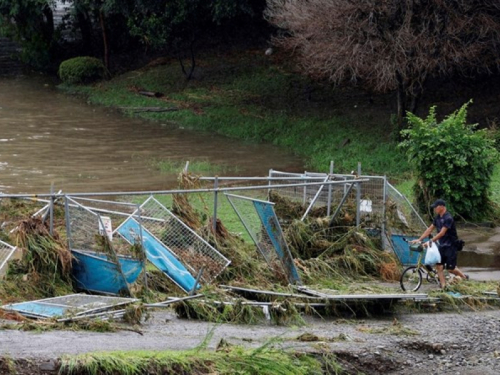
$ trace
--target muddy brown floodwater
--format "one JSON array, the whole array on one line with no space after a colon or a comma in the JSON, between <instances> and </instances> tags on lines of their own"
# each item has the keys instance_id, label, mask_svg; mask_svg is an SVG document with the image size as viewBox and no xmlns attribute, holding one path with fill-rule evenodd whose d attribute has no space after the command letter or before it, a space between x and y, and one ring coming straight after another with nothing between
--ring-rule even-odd
<instances>
[{"instance_id":1,"label":"muddy brown floodwater","mask_svg":"<svg viewBox=\"0 0 500 375\"><path fill-rule=\"evenodd\" d=\"M251 144L216 135L182 129L176 126L126 117L115 111L86 104L81 98L71 97L59 91L49 79L36 76L25 76L13 78L0 77L0 193L47 193L52 183L56 191L61 189L65 192L87 192L155 190L171 188L175 181L175 174L161 174L151 166L153 161L170 159L176 161L206 160L214 164L223 164L238 170L235 174L255 176L267 175L270 168L292 171L304 171L302 160L288 152L273 145Z\"/></svg>"}]
</instances>

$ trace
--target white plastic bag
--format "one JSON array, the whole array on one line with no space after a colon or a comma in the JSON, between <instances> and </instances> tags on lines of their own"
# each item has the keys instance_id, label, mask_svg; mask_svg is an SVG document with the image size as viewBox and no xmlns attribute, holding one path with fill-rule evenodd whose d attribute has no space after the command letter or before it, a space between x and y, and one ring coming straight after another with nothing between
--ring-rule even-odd
<instances>
[{"instance_id":1,"label":"white plastic bag","mask_svg":"<svg viewBox=\"0 0 500 375\"><path fill-rule=\"evenodd\" d=\"M424 264L432 266L436 264L441 262L441 258L438 247L435 243L432 243L427 249L426 255L425 257Z\"/></svg>"}]
</instances>

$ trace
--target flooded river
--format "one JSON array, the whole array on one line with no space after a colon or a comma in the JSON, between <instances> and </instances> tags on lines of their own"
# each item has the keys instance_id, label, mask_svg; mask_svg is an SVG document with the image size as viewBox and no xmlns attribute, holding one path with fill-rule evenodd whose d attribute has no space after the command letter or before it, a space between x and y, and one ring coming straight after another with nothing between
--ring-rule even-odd
<instances>
[{"instance_id":1,"label":"flooded river","mask_svg":"<svg viewBox=\"0 0 500 375\"><path fill-rule=\"evenodd\" d=\"M148 121L129 118L109 109L88 105L80 98L71 97L59 91L50 80L38 76L0 79L0 193L48 193L52 182L56 191L71 192L132 191L167 189L174 186L176 174L162 174L152 166L154 161L163 160L185 161L204 160L214 164L221 164L237 169L239 175L255 176L267 175L270 168L281 170L300 171L304 169L301 160L282 149L271 145L250 144L216 135L185 130Z\"/></svg>"}]
</instances>

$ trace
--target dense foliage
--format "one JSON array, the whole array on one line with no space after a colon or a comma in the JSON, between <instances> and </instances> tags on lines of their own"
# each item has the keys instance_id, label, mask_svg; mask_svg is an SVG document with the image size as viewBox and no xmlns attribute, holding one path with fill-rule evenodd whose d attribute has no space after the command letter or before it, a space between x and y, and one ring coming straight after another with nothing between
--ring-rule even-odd
<instances>
[{"instance_id":1,"label":"dense foliage","mask_svg":"<svg viewBox=\"0 0 500 375\"><path fill-rule=\"evenodd\" d=\"M61 24L55 25L53 11L56 4L54 0L0 0L0 34L15 38L22 43L27 62L40 66L45 65L59 56L89 55L102 57L106 67L110 66L112 54L139 48L141 41L147 49L168 50L170 54L176 54L180 57L190 56L194 70L194 59L195 51L202 43L209 43L213 39L222 36L231 38L237 35L246 35L247 41L255 38L254 30L247 27L253 22L261 26L266 24L261 18L265 7L265 0L188 0L161 1L151 0L63 0L64 6L71 10L64 16Z\"/></svg>"},{"instance_id":2,"label":"dense foliage","mask_svg":"<svg viewBox=\"0 0 500 375\"><path fill-rule=\"evenodd\" d=\"M72 84L79 83L86 83L101 79L105 76L105 68L101 60L91 57L85 56L87 57L78 57L67 60L61 63L59 69L59 76L63 82Z\"/></svg>"},{"instance_id":3,"label":"dense foliage","mask_svg":"<svg viewBox=\"0 0 500 375\"><path fill-rule=\"evenodd\" d=\"M243 25L241 20L245 18L262 17L264 2L260 0L216 0L212 1L200 0L175 0L171 1L141 0L136 2L128 22L131 34L139 38L145 45L154 49L169 47L170 51L175 53L181 63L182 69L188 79L192 76L195 66L195 53L201 40L208 42L211 37L222 34L221 29L228 27L226 35L237 34ZM187 56L192 61L188 72L185 68L182 58ZM248 38L252 37L249 33Z\"/></svg>"},{"instance_id":4,"label":"dense foliage","mask_svg":"<svg viewBox=\"0 0 500 375\"><path fill-rule=\"evenodd\" d=\"M54 42L54 29L53 14L51 8L52 1L48 0L0 0L0 35L9 37L21 43L23 50L21 57L26 62L37 67L45 66L48 63L50 55L50 50Z\"/></svg>"},{"instance_id":5,"label":"dense foliage","mask_svg":"<svg viewBox=\"0 0 500 375\"><path fill-rule=\"evenodd\" d=\"M487 134L486 130L476 130L476 125L466 124L467 108L467 103L457 111L448 116L439 123L436 118L436 108L432 107L427 118L423 119L408 112L409 129L402 131L405 139L400 145L405 149L410 160L415 165L418 179L415 189L419 205L428 209L430 202L437 198L445 199L453 212L466 218L477 219L484 217L491 208L488 193L495 164L498 158L498 153L494 147L493 141Z\"/></svg>"}]
</instances>

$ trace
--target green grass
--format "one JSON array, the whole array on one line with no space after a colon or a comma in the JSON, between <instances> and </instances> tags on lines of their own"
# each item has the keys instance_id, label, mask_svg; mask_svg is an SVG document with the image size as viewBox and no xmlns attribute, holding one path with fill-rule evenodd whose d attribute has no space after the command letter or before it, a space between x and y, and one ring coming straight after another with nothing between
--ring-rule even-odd
<instances>
[{"instance_id":1,"label":"green grass","mask_svg":"<svg viewBox=\"0 0 500 375\"><path fill-rule=\"evenodd\" d=\"M232 346L225 346L219 351L196 350L184 351L165 351L159 352L145 351L92 353L75 356L67 356L62 359L60 374L87 374L91 375L106 374L118 374L137 375L141 374L190 373L238 374L242 375L261 374L298 374L324 374L323 365L334 371L328 373L341 373L342 369L336 362L334 356L320 356L316 357L312 354L303 354L283 351L264 346L253 350L249 350Z\"/></svg>"},{"instance_id":2,"label":"green grass","mask_svg":"<svg viewBox=\"0 0 500 375\"><path fill-rule=\"evenodd\" d=\"M363 172L392 175L406 173L409 169L406 160L396 146L390 124L390 113L372 108L366 98L352 98L350 94L325 84L318 84L285 69L267 59L249 52L245 55L233 56L223 58L210 56L198 59L198 78L189 82L185 81L177 62L152 68L131 72L94 86L61 86L67 90L86 95L91 103L114 107L178 107L176 112L136 113L125 110L126 114L193 129L223 134L229 137L256 142L268 142L284 147L305 158L309 169L327 172L331 160L335 161L336 171L349 172L356 168L358 162L362 162ZM138 88L165 93L163 98L151 98L139 95L133 90Z\"/></svg>"},{"instance_id":3,"label":"green grass","mask_svg":"<svg viewBox=\"0 0 500 375\"><path fill-rule=\"evenodd\" d=\"M496 164L494 171L490 188L491 196L492 201L496 203L498 205L500 205L500 164Z\"/></svg>"}]
</instances>

